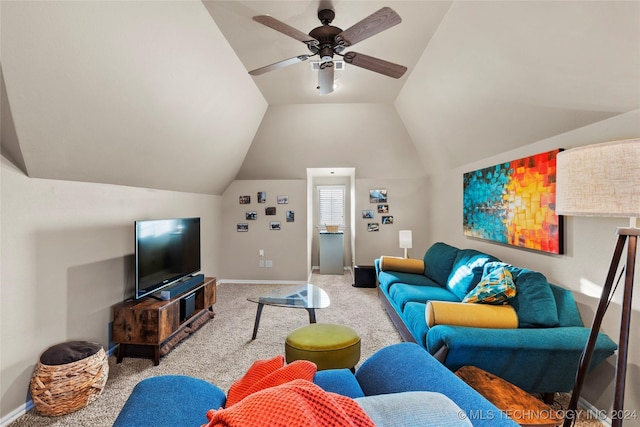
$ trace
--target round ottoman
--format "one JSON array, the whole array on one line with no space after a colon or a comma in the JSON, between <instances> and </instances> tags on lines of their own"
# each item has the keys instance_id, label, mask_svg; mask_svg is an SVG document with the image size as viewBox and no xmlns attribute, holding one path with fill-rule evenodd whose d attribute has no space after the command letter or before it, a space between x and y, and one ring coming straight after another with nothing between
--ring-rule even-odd
<instances>
[{"instance_id":1,"label":"round ottoman","mask_svg":"<svg viewBox=\"0 0 640 427\"><path fill-rule=\"evenodd\" d=\"M308 360L314 362L319 370L346 368L353 370L360 359L360 351L361 341L357 332L353 329L344 325L324 323L314 323L294 330L288 335L285 342L285 354L287 363L297 360Z\"/></svg>"},{"instance_id":2,"label":"round ottoman","mask_svg":"<svg viewBox=\"0 0 640 427\"><path fill-rule=\"evenodd\" d=\"M106 384L109 370L108 357L100 344L82 341L73 341L51 346L41 356L32 376L30 384L30 392L35 407L40 414L48 416L58 416L67 414L83 408L97 399Z\"/></svg>"}]
</instances>

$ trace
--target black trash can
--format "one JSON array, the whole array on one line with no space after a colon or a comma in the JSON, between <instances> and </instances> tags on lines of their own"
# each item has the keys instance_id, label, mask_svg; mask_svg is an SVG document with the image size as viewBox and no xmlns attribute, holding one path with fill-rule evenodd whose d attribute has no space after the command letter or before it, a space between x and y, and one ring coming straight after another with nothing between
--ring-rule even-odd
<instances>
[{"instance_id":1,"label":"black trash can","mask_svg":"<svg viewBox=\"0 0 640 427\"><path fill-rule=\"evenodd\" d=\"M354 279L355 283L351 286L357 287L368 288L376 288L376 282L375 267L371 265L356 265L354 268Z\"/></svg>"}]
</instances>

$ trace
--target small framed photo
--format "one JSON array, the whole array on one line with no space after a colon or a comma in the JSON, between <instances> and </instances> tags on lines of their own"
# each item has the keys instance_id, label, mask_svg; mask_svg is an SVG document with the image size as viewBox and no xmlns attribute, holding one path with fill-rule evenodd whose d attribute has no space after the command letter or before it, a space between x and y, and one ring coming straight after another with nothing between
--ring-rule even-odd
<instances>
[{"instance_id":1,"label":"small framed photo","mask_svg":"<svg viewBox=\"0 0 640 427\"><path fill-rule=\"evenodd\" d=\"M248 220L256 220L257 218L257 212L255 211L247 211L245 215L245 219Z\"/></svg>"},{"instance_id":2,"label":"small framed photo","mask_svg":"<svg viewBox=\"0 0 640 427\"><path fill-rule=\"evenodd\" d=\"M389 206L386 204L379 204L377 207L378 213L388 213L389 211Z\"/></svg>"},{"instance_id":3,"label":"small framed photo","mask_svg":"<svg viewBox=\"0 0 640 427\"><path fill-rule=\"evenodd\" d=\"M273 221L271 222L270 223L270 230L279 230L281 229L281 225L280 221Z\"/></svg>"},{"instance_id":4,"label":"small framed photo","mask_svg":"<svg viewBox=\"0 0 640 427\"><path fill-rule=\"evenodd\" d=\"M287 195L278 195L277 198L277 204L288 204L288 199L289 199Z\"/></svg>"},{"instance_id":5,"label":"small framed photo","mask_svg":"<svg viewBox=\"0 0 640 427\"><path fill-rule=\"evenodd\" d=\"M238 223L237 226L237 232L248 232L248 223Z\"/></svg>"},{"instance_id":6,"label":"small framed photo","mask_svg":"<svg viewBox=\"0 0 640 427\"><path fill-rule=\"evenodd\" d=\"M374 211L372 210L362 210L362 218L365 219L373 219L374 217Z\"/></svg>"},{"instance_id":7,"label":"small framed photo","mask_svg":"<svg viewBox=\"0 0 640 427\"><path fill-rule=\"evenodd\" d=\"M248 195L242 195L244 196L239 196L239 203L242 204L250 204L251 202L251 197Z\"/></svg>"},{"instance_id":8,"label":"small framed photo","mask_svg":"<svg viewBox=\"0 0 640 427\"><path fill-rule=\"evenodd\" d=\"M295 218L295 214L293 210L289 210L287 211L286 212L286 222L294 222Z\"/></svg>"},{"instance_id":9,"label":"small framed photo","mask_svg":"<svg viewBox=\"0 0 640 427\"><path fill-rule=\"evenodd\" d=\"M393 216L382 216L382 224L393 224L394 219Z\"/></svg>"},{"instance_id":10,"label":"small framed photo","mask_svg":"<svg viewBox=\"0 0 640 427\"><path fill-rule=\"evenodd\" d=\"M260 203L266 203L266 192L264 191L259 191L261 192L257 192L257 202Z\"/></svg>"},{"instance_id":11,"label":"small framed photo","mask_svg":"<svg viewBox=\"0 0 640 427\"><path fill-rule=\"evenodd\" d=\"M367 227L367 231L370 232L378 232L379 230L379 223L368 223Z\"/></svg>"},{"instance_id":12,"label":"small framed photo","mask_svg":"<svg viewBox=\"0 0 640 427\"><path fill-rule=\"evenodd\" d=\"M265 209L265 215L276 215L276 207L268 207L266 208Z\"/></svg>"},{"instance_id":13,"label":"small framed photo","mask_svg":"<svg viewBox=\"0 0 640 427\"><path fill-rule=\"evenodd\" d=\"M386 203L387 201L387 190L385 189L373 189L371 190L370 191L370 203Z\"/></svg>"}]
</instances>

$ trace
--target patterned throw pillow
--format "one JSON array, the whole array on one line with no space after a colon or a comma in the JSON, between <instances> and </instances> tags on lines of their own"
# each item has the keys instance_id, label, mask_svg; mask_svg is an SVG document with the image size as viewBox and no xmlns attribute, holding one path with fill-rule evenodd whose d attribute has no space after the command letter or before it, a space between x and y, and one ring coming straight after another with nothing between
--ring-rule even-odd
<instances>
[{"instance_id":1,"label":"patterned throw pillow","mask_svg":"<svg viewBox=\"0 0 640 427\"><path fill-rule=\"evenodd\" d=\"M499 268L490 272L483 277L476 287L469 292L465 297L462 302L467 303L502 304L516 295L516 287L511 273L505 268Z\"/></svg>"}]
</instances>

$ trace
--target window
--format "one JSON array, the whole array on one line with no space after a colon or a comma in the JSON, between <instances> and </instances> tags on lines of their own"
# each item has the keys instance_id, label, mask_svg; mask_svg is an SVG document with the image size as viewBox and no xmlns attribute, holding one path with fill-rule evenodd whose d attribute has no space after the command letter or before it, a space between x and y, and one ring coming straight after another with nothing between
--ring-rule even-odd
<instances>
[{"instance_id":1,"label":"window","mask_svg":"<svg viewBox=\"0 0 640 427\"><path fill-rule=\"evenodd\" d=\"M345 185L324 185L317 187L319 200L319 225L345 225Z\"/></svg>"}]
</instances>

